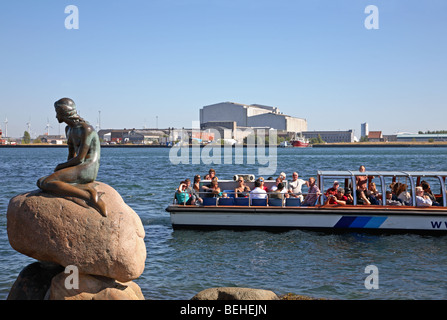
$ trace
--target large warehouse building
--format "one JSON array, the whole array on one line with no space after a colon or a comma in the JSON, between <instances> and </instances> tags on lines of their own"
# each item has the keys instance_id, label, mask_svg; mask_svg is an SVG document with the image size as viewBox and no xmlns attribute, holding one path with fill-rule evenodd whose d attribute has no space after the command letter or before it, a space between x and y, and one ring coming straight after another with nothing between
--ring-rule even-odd
<instances>
[{"instance_id":1,"label":"large warehouse building","mask_svg":"<svg viewBox=\"0 0 447 320\"><path fill-rule=\"evenodd\" d=\"M277 107L273 107L254 104L248 105L231 102L224 102L206 106L200 109L200 123L202 129L210 126L209 124L217 122L235 122L237 127L258 128L270 128L287 132L298 132L307 131L307 122L305 119L297 118L282 114Z\"/></svg>"}]
</instances>

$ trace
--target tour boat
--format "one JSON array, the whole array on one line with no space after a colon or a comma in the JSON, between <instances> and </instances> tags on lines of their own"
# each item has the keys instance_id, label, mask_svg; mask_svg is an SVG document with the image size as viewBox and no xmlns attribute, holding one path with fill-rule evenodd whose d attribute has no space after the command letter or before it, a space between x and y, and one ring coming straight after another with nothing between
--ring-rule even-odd
<instances>
[{"instance_id":1,"label":"tour boat","mask_svg":"<svg viewBox=\"0 0 447 320\"><path fill-rule=\"evenodd\" d=\"M376 171L359 172L347 171L317 171L316 182L321 192L315 204L311 206L302 206L299 198L292 197L281 199L252 199L250 194L245 198L231 196L232 192L236 186L237 182L232 180L223 181L219 180L218 184L223 191L229 194L230 198L203 198L203 204L197 205L186 205L175 201L165 209L170 213L171 222L174 229L185 228L209 228L282 229L305 229L339 231L385 231L447 233L447 211L445 178L447 177L447 172L422 172ZM412 196L410 205L388 205L386 201L375 205L366 205L358 204L354 195L352 205L333 205L325 204L327 198L323 192L333 185L334 180L339 181L340 185L347 189L356 190L356 180L357 176L366 176L378 186L379 195L385 195L391 182L397 182L408 184L408 190ZM416 186L422 180L429 181L435 193L439 206L422 207L416 206L415 191ZM274 180L266 180L265 184L268 188L275 184ZM253 191L253 182L246 183Z\"/></svg>"}]
</instances>

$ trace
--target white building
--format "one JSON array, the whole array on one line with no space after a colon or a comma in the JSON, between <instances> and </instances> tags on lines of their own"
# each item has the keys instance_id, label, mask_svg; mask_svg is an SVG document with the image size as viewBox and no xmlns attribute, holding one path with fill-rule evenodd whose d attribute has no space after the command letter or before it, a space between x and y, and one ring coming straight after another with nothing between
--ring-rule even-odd
<instances>
[{"instance_id":1,"label":"white building","mask_svg":"<svg viewBox=\"0 0 447 320\"><path fill-rule=\"evenodd\" d=\"M269 128L291 132L301 132L307 130L307 121L301 118L297 118L282 114L277 107L266 106L256 104L248 105L231 102L224 102L206 106L200 109L200 123L202 128L206 123L217 122L236 122L236 127L265 128Z\"/></svg>"},{"instance_id":2,"label":"white building","mask_svg":"<svg viewBox=\"0 0 447 320\"><path fill-rule=\"evenodd\" d=\"M361 137L368 137L369 133L368 122L367 124L366 122L361 124Z\"/></svg>"}]
</instances>

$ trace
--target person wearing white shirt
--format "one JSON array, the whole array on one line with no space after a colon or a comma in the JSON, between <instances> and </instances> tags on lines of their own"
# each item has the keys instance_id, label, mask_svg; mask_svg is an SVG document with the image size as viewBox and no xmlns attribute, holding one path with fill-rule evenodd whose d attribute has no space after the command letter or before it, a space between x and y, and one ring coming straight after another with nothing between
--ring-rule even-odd
<instances>
[{"instance_id":1,"label":"person wearing white shirt","mask_svg":"<svg viewBox=\"0 0 447 320\"><path fill-rule=\"evenodd\" d=\"M275 185L272 186L270 190L270 192L273 192L277 190L278 188L279 183L282 183L282 179L279 177L275 179L277 180L276 181Z\"/></svg>"},{"instance_id":2,"label":"person wearing white shirt","mask_svg":"<svg viewBox=\"0 0 447 320\"><path fill-rule=\"evenodd\" d=\"M299 176L297 172L293 172L292 177L293 180L289 183L289 186L288 191L292 197L296 197L301 199L301 201L303 201L302 190L302 186L306 184L307 183L305 180L297 178L299 177Z\"/></svg>"},{"instance_id":3,"label":"person wearing white shirt","mask_svg":"<svg viewBox=\"0 0 447 320\"><path fill-rule=\"evenodd\" d=\"M421 207L427 207L432 206L432 202L430 198L426 195L424 195L424 190L420 186L416 187L416 206Z\"/></svg>"},{"instance_id":4,"label":"person wearing white shirt","mask_svg":"<svg viewBox=\"0 0 447 320\"><path fill-rule=\"evenodd\" d=\"M266 199L267 197L267 192L263 189L261 187L261 182L258 180L256 180L255 183L255 188L251 191L250 192L250 198L253 199Z\"/></svg>"}]
</instances>

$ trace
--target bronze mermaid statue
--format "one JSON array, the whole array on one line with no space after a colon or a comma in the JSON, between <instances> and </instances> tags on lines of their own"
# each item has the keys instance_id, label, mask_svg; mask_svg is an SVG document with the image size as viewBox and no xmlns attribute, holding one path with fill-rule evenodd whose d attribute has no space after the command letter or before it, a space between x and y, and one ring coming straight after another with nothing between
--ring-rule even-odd
<instances>
[{"instance_id":1,"label":"bronze mermaid statue","mask_svg":"<svg viewBox=\"0 0 447 320\"><path fill-rule=\"evenodd\" d=\"M94 182L98 174L100 157L100 142L98 134L91 125L77 114L76 106L73 100L68 98L62 98L54 103L57 120L61 123L65 122L67 125L65 129L67 139L68 151L68 158L66 162L58 164L52 174L41 178L37 181L37 185L42 191L69 198L80 205L88 204L94 208L105 217L107 216L107 207L94 187ZM79 202L79 199L85 201L85 203Z\"/></svg>"}]
</instances>

